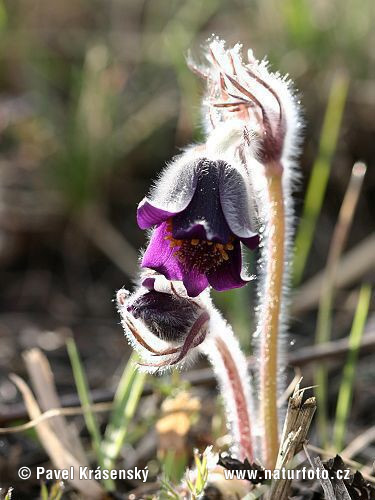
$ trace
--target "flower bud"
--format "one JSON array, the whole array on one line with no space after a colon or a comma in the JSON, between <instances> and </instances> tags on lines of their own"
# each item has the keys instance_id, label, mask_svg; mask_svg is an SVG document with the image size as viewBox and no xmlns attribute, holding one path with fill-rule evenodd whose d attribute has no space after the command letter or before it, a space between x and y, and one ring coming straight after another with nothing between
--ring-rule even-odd
<instances>
[{"instance_id":1,"label":"flower bud","mask_svg":"<svg viewBox=\"0 0 375 500\"><path fill-rule=\"evenodd\" d=\"M122 289L117 294L117 303L126 335L131 344L141 356L143 362L139 363L152 372L163 370L185 362L187 357L205 340L210 319L210 315L202 300L191 300L183 289L179 289L179 283L163 282L158 275L144 277L143 282L132 295Z\"/></svg>"},{"instance_id":2,"label":"flower bud","mask_svg":"<svg viewBox=\"0 0 375 500\"><path fill-rule=\"evenodd\" d=\"M202 67L196 66L193 62L189 61L191 68L207 81L207 89L206 96L203 101L203 113L208 136L217 132L223 134L222 128L224 124L228 130L227 137L233 135L233 126L242 128L242 150L241 154L243 158L250 152L250 159L255 155L259 162L270 169L280 169L280 174L285 165L285 160L292 160L299 142L298 130L301 126L298 104L291 88L291 81L278 73L274 73L269 70L269 64L265 59L261 61L256 60L251 50L248 51L247 60L243 59L241 52L243 47L239 44L227 49L223 40L215 38L209 43L206 57L209 65Z\"/></svg>"}]
</instances>

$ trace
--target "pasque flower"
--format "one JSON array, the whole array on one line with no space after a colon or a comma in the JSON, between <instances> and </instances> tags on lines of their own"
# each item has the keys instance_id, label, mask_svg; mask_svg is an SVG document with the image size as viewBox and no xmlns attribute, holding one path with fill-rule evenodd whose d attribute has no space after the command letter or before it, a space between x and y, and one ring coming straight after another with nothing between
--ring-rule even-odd
<instances>
[{"instance_id":1,"label":"pasque flower","mask_svg":"<svg viewBox=\"0 0 375 500\"><path fill-rule=\"evenodd\" d=\"M142 357L142 364L153 372L183 364L195 351L207 355L213 366L223 396L237 458L253 460L254 446L250 415L258 413L263 462L269 469L274 467L279 445L277 395L279 391L280 345L279 337L286 327L284 294L287 290L293 215L291 194L295 171L295 154L298 150L300 122L297 103L288 80L270 71L266 61L257 61L249 50L247 60L242 58L240 44L226 50L223 40L214 39L209 45L207 53L208 66L194 68L207 82L207 93L202 105L206 126L206 136L203 144L191 146L167 166L147 198L140 203L137 214L138 225L143 229L151 229L149 243L143 255L142 266L145 274L133 296L122 289L118 294L118 305L127 338ZM259 243L257 232L261 233L258 296L257 333L254 337L254 345L258 345L259 409L253 406L246 360L231 329L213 305L206 289L210 284L215 290L225 290L243 286L250 278L242 274L242 244L253 250Z\"/></svg>"},{"instance_id":2,"label":"pasque flower","mask_svg":"<svg viewBox=\"0 0 375 500\"><path fill-rule=\"evenodd\" d=\"M142 267L150 268L164 275L167 279L182 281L190 297L198 296L208 285L219 291L243 286L251 279L241 276L242 265L241 242L252 250L258 246L258 237L254 230L246 182L240 171L224 161L199 157L199 148L194 154L184 154L169 166L161 177L150 197L143 200L138 207L137 218L139 226L144 229L156 226L142 261Z\"/></svg>"},{"instance_id":3,"label":"pasque flower","mask_svg":"<svg viewBox=\"0 0 375 500\"><path fill-rule=\"evenodd\" d=\"M153 274L142 278L141 283L133 294L121 288L117 294L117 304L126 336L131 344L141 356L142 360L140 364L152 372L161 371L182 364L196 349L205 339L209 328L210 316L203 297L195 300L189 298L180 283L167 281L162 275Z\"/></svg>"}]
</instances>

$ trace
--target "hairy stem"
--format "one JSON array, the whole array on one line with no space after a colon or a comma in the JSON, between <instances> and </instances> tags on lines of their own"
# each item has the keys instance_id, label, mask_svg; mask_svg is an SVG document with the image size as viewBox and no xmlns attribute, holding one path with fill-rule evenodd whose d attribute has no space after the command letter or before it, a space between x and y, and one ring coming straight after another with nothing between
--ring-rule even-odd
<instances>
[{"instance_id":1,"label":"hairy stem","mask_svg":"<svg viewBox=\"0 0 375 500\"><path fill-rule=\"evenodd\" d=\"M228 380L231 386L233 392L236 415L236 419L239 429L240 460L247 458L252 462L254 458L253 453L252 440L250 424L250 417L248 411L247 403L240 375L235 362L232 356L223 340L219 338L216 339L216 344L222 358Z\"/></svg>"},{"instance_id":2,"label":"hairy stem","mask_svg":"<svg viewBox=\"0 0 375 500\"><path fill-rule=\"evenodd\" d=\"M263 259L266 266L264 287L262 291L261 305L259 313L260 329L259 328L260 342L260 410L263 433L263 458L267 469L275 466L279 446L277 401L278 389L278 352L280 321L283 292L285 237L285 220L284 201L282 183L282 168L275 169L268 169L267 174L268 214L267 228L268 234L265 246Z\"/></svg>"},{"instance_id":3,"label":"hairy stem","mask_svg":"<svg viewBox=\"0 0 375 500\"><path fill-rule=\"evenodd\" d=\"M220 392L224 402L227 419L231 433L233 451L241 461L248 457L249 462L254 462L254 453L251 426L251 386L247 366L246 358L241 350L237 340L234 336L232 330L220 316L220 323L210 339L203 345L202 349L209 359L212 365L214 372L219 384Z\"/></svg>"}]
</instances>

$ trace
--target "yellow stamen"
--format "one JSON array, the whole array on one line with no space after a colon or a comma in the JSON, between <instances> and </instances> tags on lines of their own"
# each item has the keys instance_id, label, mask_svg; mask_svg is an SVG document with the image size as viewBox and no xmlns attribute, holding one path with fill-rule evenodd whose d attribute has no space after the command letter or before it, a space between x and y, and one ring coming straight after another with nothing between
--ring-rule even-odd
<instances>
[{"instance_id":1,"label":"yellow stamen","mask_svg":"<svg viewBox=\"0 0 375 500\"><path fill-rule=\"evenodd\" d=\"M199 239L192 239L191 242L192 245L195 246L199 244Z\"/></svg>"},{"instance_id":2,"label":"yellow stamen","mask_svg":"<svg viewBox=\"0 0 375 500\"><path fill-rule=\"evenodd\" d=\"M224 260L228 260L229 258L228 254L226 254L228 253L224 251L226 250L222 250L220 253L222 257Z\"/></svg>"}]
</instances>

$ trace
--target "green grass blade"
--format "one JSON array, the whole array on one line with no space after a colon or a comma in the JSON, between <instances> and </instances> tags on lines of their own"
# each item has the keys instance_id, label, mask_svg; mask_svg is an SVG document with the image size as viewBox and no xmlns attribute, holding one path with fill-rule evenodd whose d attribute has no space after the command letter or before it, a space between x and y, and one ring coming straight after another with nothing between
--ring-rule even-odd
<instances>
[{"instance_id":1,"label":"green grass blade","mask_svg":"<svg viewBox=\"0 0 375 500\"><path fill-rule=\"evenodd\" d=\"M126 438L129 424L133 417L137 407L144 385L146 374L138 371L134 364L137 358L136 354L133 353L126 365L120 380L114 399L114 408L111 414L110 420L106 429L101 448L104 455L104 465L106 469L112 469L119 454Z\"/></svg>"},{"instance_id":2,"label":"green grass blade","mask_svg":"<svg viewBox=\"0 0 375 500\"><path fill-rule=\"evenodd\" d=\"M293 280L294 286L298 286L302 278L308 256L312 243L316 225L322 206L330 173L332 158L335 150L348 91L349 80L345 73L337 73L332 83L321 134L318 155L314 163L307 189L301 222L298 229L296 238Z\"/></svg>"},{"instance_id":3,"label":"green grass blade","mask_svg":"<svg viewBox=\"0 0 375 500\"><path fill-rule=\"evenodd\" d=\"M91 437L93 447L99 466L104 470L104 458L101 449L101 438L98 424L94 413L91 408L92 402L90 397L88 384L82 363L75 343L73 338L67 339L67 349L71 364L78 394L84 414L86 425ZM103 484L107 491L115 491L115 483L110 479L103 479Z\"/></svg>"},{"instance_id":4,"label":"green grass blade","mask_svg":"<svg viewBox=\"0 0 375 500\"><path fill-rule=\"evenodd\" d=\"M48 489L45 483L43 481L41 484L40 494L41 500L48 500L48 495L49 497L48 490Z\"/></svg>"},{"instance_id":5,"label":"green grass blade","mask_svg":"<svg viewBox=\"0 0 375 500\"><path fill-rule=\"evenodd\" d=\"M333 437L333 443L337 453L342 450L346 433L346 426L352 398L353 387L355 376L355 369L362 337L368 314L371 296L371 287L368 285L363 285L361 289L355 314L349 338L349 350L346 363L344 367L337 403Z\"/></svg>"},{"instance_id":6,"label":"green grass blade","mask_svg":"<svg viewBox=\"0 0 375 500\"><path fill-rule=\"evenodd\" d=\"M173 449L169 449L165 454L160 460L162 469L165 476L174 484L178 484L182 478L188 464L188 458L187 453L175 452L177 451Z\"/></svg>"}]
</instances>

